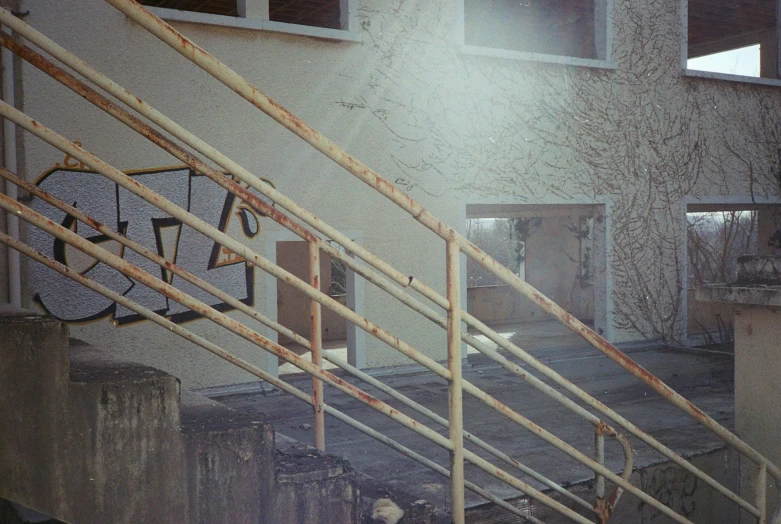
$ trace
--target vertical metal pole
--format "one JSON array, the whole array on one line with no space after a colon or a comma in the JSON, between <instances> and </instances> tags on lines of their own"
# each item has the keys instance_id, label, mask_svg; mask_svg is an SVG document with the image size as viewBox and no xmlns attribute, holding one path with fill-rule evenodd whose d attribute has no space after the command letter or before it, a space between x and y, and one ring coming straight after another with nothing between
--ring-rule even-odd
<instances>
[{"instance_id":1,"label":"vertical metal pole","mask_svg":"<svg viewBox=\"0 0 781 524\"><path fill-rule=\"evenodd\" d=\"M775 73L774 78L778 79L781 78L781 0L776 0L776 6L775 32L775 40L774 44L775 48Z\"/></svg>"},{"instance_id":2,"label":"vertical metal pole","mask_svg":"<svg viewBox=\"0 0 781 524\"><path fill-rule=\"evenodd\" d=\"M460 271L459 267L460 249L456 239L451 239L447 241L446 271L448 310L447 332L448 346L448 367L451 374L451 379L449 387L449 436L453 446L450 457L451 485L451 514L453 523L461 524L465 523L464 468L462 389L461 348L461 340Z\"/></svg>"},{"instance_id":3,"label":"vertical metal pole","mask_svg":"<svg viewBox=\"0 0 781 524\"><path fill-rule=\"evenodd\" d=\"M760 513L757 522L759 524L767 524L767 469L766 464L762 463L757 466L757 474L755 482L755 504Z\"/></svg>"},{"instance_id":4,"label":"vertical metal pole","mask_svg":"<svg viewBox=\"0 0 781 524\"><path fill-rule=\"evenodd\" d=\"M595 508L597 512L597 524L604 524L607 519L607 511L605 497L605 479L603 475L595 472L595 493L596 497ZM595 460L599 465L604 465L605 453L605 448L604 427L600 423L595 430Z\"/></svg>"},{"instance_id":5,"label":"vertical metal pole","mask_svg":"<svg viewBox=\"0 0 781 524\"><path fill-rule=\"evenodd\" d=\"M323 403L323 382L313 376L312 383L312 395L314 415L313 427L315 447L321 451L325 451L324 419ZM314 300L310 300L310 339L312 363L322 368L322 330L321 307L320 303ZM315 290L320 290L320 251L318 245L314 242L308 242L309 260L309 283Z\"/></svg>"},{"instance_id":6,"label":"vertical metal pole","mask_svg":"<svg viewBox=\"0 0 781 524\"><path fill-rule=\"evenodd\" d=\"M13 249L8 249L8 288L9 302L12 306L21 307L22 303L21 280L21 264L19 252ZM4 46L0 52L2 65L2 98L9 105L15 108L14 54ZM16 126L10 119L3 119L3 128L4 142L3 147L4 167L13 173L17 173L17 159ZM19 217L11 213L6 213L6 229L9 236L17 241L20 237ZM16 201L18 197L18 190L17 186L6 180L5 185L5 195ZM2 31L9 35L13 34L8 27L3 26Z\"/></svg>"}]
</instances>

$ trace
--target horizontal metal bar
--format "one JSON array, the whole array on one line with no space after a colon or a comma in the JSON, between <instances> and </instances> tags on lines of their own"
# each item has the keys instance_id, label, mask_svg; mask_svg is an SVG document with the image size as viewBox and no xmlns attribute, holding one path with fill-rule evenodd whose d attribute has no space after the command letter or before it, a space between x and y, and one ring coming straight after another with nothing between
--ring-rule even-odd
<instances>
[{"instance_id":1,"label":"horizontal metal bar","mask_svg":"<svg viewBox=\"0 0 781 524\"><path fill-rule=\"evenodd\" d=\"M291 274L261 257L242 244L195 217L134 180L15 109L0 101L0 114L11 119L21 126L91 167L120 185L241 256L248 261L294 286L305 294L341 314L339 308L349 313L345 317L419 363L427 367L444 378L449 378L449 372L445 368L335 301L329 297L311 288ZM538 426L465 380L464 390L528 430L533 432L580 462L587 465L593 461L567 444L557 437ZM288 361L294 357L306 365L313 366L284 348L273 343L256 333L247 334L247 328L222 314L235 333L253 342L259 337L276 348L269 350ZM169 286L172 299L177 300L178 290ZM431 440L443 439L440 435L432 432ZM296 366L310 373L315 373L295 362ZM326 381L333 385L334 376L330 376ZM351 394L365 402L356 391ZM289 353L288 357L280 355L280 351ZM205 311L204 317L215 319ZM417 422L409 418L408 424ZM119 258L119 264L127 263ZM611 473L616 480L621 478ZM337 387L346 388L345 383ZM221 326L228 327L220 321Z\"/></svg>"},{"instance_id":2,"label":"horizontal metal bar","mask_svg":"<svg viewBox=\"0 0 781 524\"><path fill-rule=\"evenodd\" d=\"M32 50L9 38L0 39L2 44L43 70L62 83L96 105L165 149L187 163L192 167L202 172L219 184L249 203L261 212L272 213L276 212L259 199L174 144L153 129L118 107L67 73L63 71ZM483 351L490 354L494 359L503 363L507 368L530 381L534 386L550 395L573 411L588 418L595 426L601 421L574 403L546 384L527 374L520 368L484 346ZM429 309L429 317L438 323L445 324L444 320ZM427 313L425 306L407 303L421 313ZM478 344L477 340L462 332L461 337ZM310 236L309 241L321 244L327 244L318 238ZM352 265L352 259L348 262Z\"/></svg>"},{"instance_id":3,"label":"horizontal metal bar","mask_svg":"<svg viewBox=\"0 0 781 524\"><path fill-rule=\"evenodd\" d=\"M385 196L443 239L454 238L458 240L461 249L464 253L520 292L558 320L569 327L632 374L748 457L758 463L765 463L769 471L777 480L781 480L781 469L627 356L527 283L519 278L446 224L429 213L424 207L370 168L350 155L340 147L261 92L239 75L164 22L147 11L137 3L126 0L106 0L129 17L282 125L351 173ZM447 304L439 303L443 308Z\"/></svg>"},{"instance_id":4,"label":"horizontal metal bar","mask_svg":"<svg viewBox=\"0 0 781 524\"><path fill-rule=\"evenodd\" d=\"M119 270L123 268L132 272L130 276L227 328L238 335L268 350L309 373L323 380L413 429L449 450L450 441L414 420L371 397L367 396L356 388L278 345L230 318L185 295L171 286L139 270L122 259L104 250L96 250L96 246L69 231L28 209L25 220L37 214L38 228L55 227L59 235L71 236L70 244L78 246L80 242L84 249L93 256L100 252L104 262ZM193 228L203 233L259 267L271 273L280 272L287 283L294 285L299 280L287 272L270 263L238 242L205 223L89 153L17 110L0 101L0 114L11 119L24 128L91 167L112 180ZM488 405L554 445L575 459L587 465L593 461L556 437L466 381L463 389ZM317 290L312 290L304 283L300 283L302 290L311 298L319 299ZM370 325L369 321L350 311L351 315L366 326ZM435 362L427 367L436 372L438 367L443 373L448 372ZM367 330L379 338L382 331L377 328ZM428 357L415 359L424 365L426 360L433 362ZM402 342L397 339L391 346L398 349ZM612 476L620 482L621 478L609 472ZM3 206L16 205L5 202ZM408 346L410 352L418 352ZM326 296L327 301L336 302Z\"/></svg>"},{"instance_id":5,"label":"horizontal metal bar","mask_svg":"<svg viewBox=\"0 0 781 524\"><path fill-rule=\"evenodd\" d=\"M139 270L113 254L106 252L101 254L103 261L117 269L124 268L129 269L133 278L211 319L235 333L301 368L411 428L449 450L450 441L414 420L360 391L356 388L278 345L230 318L181 293L171 286ZM275 269L287 275L286 282L293 284L295 277L267 261L244 246L173 204L127 176L18 111L0 102L0 114L8 118L79 160L195 229L203 232L229 249L273 274ZM538 426L465 380L463 386L465 391L553 445L584 465L599 471L612 481L642 499L647 496L649 505L659 504L612 472L602 467L554 435ZM72 235L70 243L77 246L82 243L85 250L94 256L96 246L67 230L39 216L39 227L57 226L60 235ZM309 290L304 282L301 289L312 298L318 299L316 290ZM676 519L677 515L663 505L659 510ZM350 311L366 325L368 321ZM375 329L370 329L372 335L379 336ZM436 371L434 367L442 367L438 364L429 368ZM27 216L31 213L37 214L28 209ZM10 205L6 202L3 207Z\"/></svg>"}]
</instances>

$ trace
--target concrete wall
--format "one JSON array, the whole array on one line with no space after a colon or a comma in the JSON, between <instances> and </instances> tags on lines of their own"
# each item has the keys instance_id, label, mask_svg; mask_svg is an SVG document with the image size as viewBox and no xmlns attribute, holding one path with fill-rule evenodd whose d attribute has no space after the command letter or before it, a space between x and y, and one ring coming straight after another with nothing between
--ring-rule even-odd
<instances>
[{"instance_id":1,"label":"concrete wall","mask_svg":"<svg viewBox=\"0 0 781 524\"><path fill-rule=\"evenodd\" d=\"M749 444L775 464L781 463L781 447L778 442L781 431L781 404L778 400L781 395L781 349L778 342L781 338L781 312L779 308L749 307L735 307L735 424L737 434ZM770 478L768 483L770 489L768 499L771 508L776 508L778 499L778 488ZM747 465L745 473L748 479L753 479L755 472ZM751 496L753 482L746 482L747 490L746 496Z\"/></svg>"},{"instance_id":2,"label":"concrete wall","mask_svg":"<svg viewBox=\"0 0 781 524\"><path fill-rule=\"evenodd\" d=\"M606 207L608 333L617 341L680 337L685 331L681 279L686 202L698 199L768 202L779 199L776 177L777 149L764 138L781 124L781 116L768 109L781 103L778 87L684 77L681 72L681 6L678 0L614 2L608 37L610 56L604 61L545 63L517 54L461 46L461 3L457 0L393 3L376 0L361 0L355 11L357 41L339 41L275 32L179 22L172 24L280 102L408 192L438 217L463 229L465 204L598 204ZM286 194L339 228L360 231L367 247L403 271L444 292L444 246L406 215L188 63L104 2L23 0L29 22L256 173L268 177ZM26 64L21 71L24 110L123 170L152 169L179 164ZM115 329L109 316L73 326L74 335L87 340L112 340L116 351L181 376L187 386L210 386L252 380L249 376L205 356L197 358L175 337L142 323ZM438 360L445 358L445 335L368 285L365 293L366 315ZM20 145L21 173L32 181L65 158L60 152L27 135ZM196 332L222 341L240 356L264 367L272 361L256 349L200 320L190 324ZM367 337L367 366L397 365L410 361ZM25 267L27 299L40 292L41 270ZM245 241L263 255L263 234L280 228L261 218L262 233ZM571 286L551 279L542 289L566 300ZM266 297L265 279L255 275L253 297ZM212 243L192 243L193 252L212 249ZM210 201L195 197L208 211Z\"/></svg>"},{"instance_id":3,"label":"concrete wall","mask_svg":"<svg viewBox=\"0 0 781 524\"><path fill-rule=\"evenodd\" d=\"M468 288L467 293L468 311L480 320L490 325L519 321L524 322L535 320L542 316L542 312L529 301L517 293L514 289L507 286L481 286Z\"/></svg>"},{"instance_id":4,"label":"concrete wall","mask_svg":"<svg viewBox=\"0 0 781 524\"><path fill-rule=\"evenodd\" d=\"M157 370L133 364L115 365L112 369L89 357L77 361L68 357L67 327L53 320L6 317L0 322L2 336L0 373L4 402L0 408L2 446L0 450L0 496L66 522L210 522L209 515L245 523L261 515L273 486L273 428L265 422L215 433L213 425L194 424L179 412L179 380Z\"/></svg>"},{"instance_id":5,"label":"concrete wall","mask_svg":"<svg viewBox=\"0 0 781 524\"><path fill-rule=\"evenodd\" d=\"M310 338L311 327L310 322L310 300L301 293L285 283L279 283L277 287L277 321L306 338ZM306 242L279 242L277 246L277 264L303 280L308 281L308 248ZM322 320L322 334L323 340L341 340L346 338L346 321L328 308L321 308ZM331 258L321 253L320 267L321 283L321 290L328 294L331 284ZM333 297L343 305L347 303L345 295ZM280 337L281 342L287 341L286 337Z\"/></svg>"},{"instance_id":6,"label":"concrete wall","mask_svg":"<svg viewBox=\"0 0 781 524\"><path fill-rule=\"evenodd\" d=\"M592 320L594 316L594 297L593 284L580 280L579 245L577 238L566 226L577 225L580 216L547 217L542 218L540 228L533 228L526 247L526 281L579 319Z\"/></svg>"},{"instance_id":7,"label":"concrete wall","mask_svg":"<svg viewBox=\"0 0 781 524\"><path fill-rule=\"evenodd\" d=\"M721 330L725 327L729 327L733 314L733 310L732 306L718 303L696 300L695 289L689 289L687 305L688 311L688 333L701 333L707 330L714 338L718 338L719 328L718 316L721 320Z\"/></svg>"},{"instance_id":8,"label":"concrete wall","mask_svg":"<svg viewBox=\"0 0 781 524\"><path fill-rule=\"evenodd\" d=\"M669 461L637 469L630 477L631 483L696 524L729 523L740 522L738 508L689 472ZM739 485L739 462L735 453L720 449L691 458L691 463L736 493ZM610 520L627 524L670 523L674 521L653 507L631 495L624 493L616 505ZM547 523L556 524L571 521L533 499L523 498L512 502L518 507L528 509L532 515ZM507 522L507 511L488 504L482 507L471 509L468 516L482 522ZM577 483L568 489L588 501L594 501L593 481ZM587 517L594 517L560 495L549 490L548 494L561 503ZM611 494L613 487L608 481L605 493Z\"/></svg>"}]
</instances>

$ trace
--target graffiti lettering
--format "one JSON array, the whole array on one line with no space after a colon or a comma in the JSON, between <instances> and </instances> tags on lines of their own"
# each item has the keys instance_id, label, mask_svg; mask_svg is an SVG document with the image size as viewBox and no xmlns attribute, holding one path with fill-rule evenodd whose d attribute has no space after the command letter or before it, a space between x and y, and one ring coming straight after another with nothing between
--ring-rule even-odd
<instances>
[{"instance_id":1,"label":"graffiti lettering","mask_svg":"<svg viewBox=\"0 0 781 524\"><path fill-rule=\"evenodd\" d=\"M94 172L57 167L40 178L37 184L43 189L124 234L137 242L250 305L254 302L254 270L243 259L133 194ZM134 179L231 236L256 237L261 230L259 215L211 180L185 167L131 173ZM118 326L144 319L137 314L43 266L35 265L31 270L31 285L36 301L53 316L68 322L81 322L111 317ZM30 228L29 242L34 248L138 303L177 322L192 320L200 316L60 241L36 228ZM229 306L149 260L79 223L72 217L37 198L32 206L35 210L168 283L221 311L229 310Z\"/></svg>"},{"instance_id":2,"label":"graffiti lettering","mask_svg":"<svg viewBox=\"0 0 781 524\"><path fill-rule=\"evenodd\" d=\"M698 485L698 478L682 468L675 466L658 467L650 471L641 472L641 482L642 490L652 496L660 502L686 517L692 517L696 509L696 502L694 498ZM643 522L652 522L663 515L662 513L640 501L638 508L643 514Z\"/></svg>"}]
</instances>

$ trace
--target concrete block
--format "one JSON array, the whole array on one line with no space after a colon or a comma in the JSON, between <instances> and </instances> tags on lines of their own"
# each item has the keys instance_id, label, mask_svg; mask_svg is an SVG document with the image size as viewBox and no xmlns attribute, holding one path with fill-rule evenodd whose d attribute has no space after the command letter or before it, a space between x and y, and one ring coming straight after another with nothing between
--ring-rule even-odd
<instances>
[{"instance_id":1,"label":"concrete block","mask_svg":"<svg viewBox=\"0 0 781 524\"><path fill-rule=\"evenodd\" d=\"M193 523L327 522L340 523L358 522L360 515L360 493L352 474L332 457L296 457L297 470L284 461L275 469L274 431L263 415L246 415L196 394L184 392L181 405L179 380L159 370L114 358L108 353L77 343L69 350L66 326L48 317L15 314L0 318L0 448L0 497L63 521L85 523L136 523L140 522Z\"/></svg>"},{"instance_id":2,"label":"concrete block","mask_svg":"<svg viewBox=\"0 0 781 524\"><path fill-rule=\"evenodd\" d=\"M305 524L313 522L320 524L345 524L362 522L361 495L355 472L347 463L336 457L325 455L310 447L292 445L276 452L276 487L272 504L267 515L267 522L271 524Z\"/></svg>"}]
</instances>

